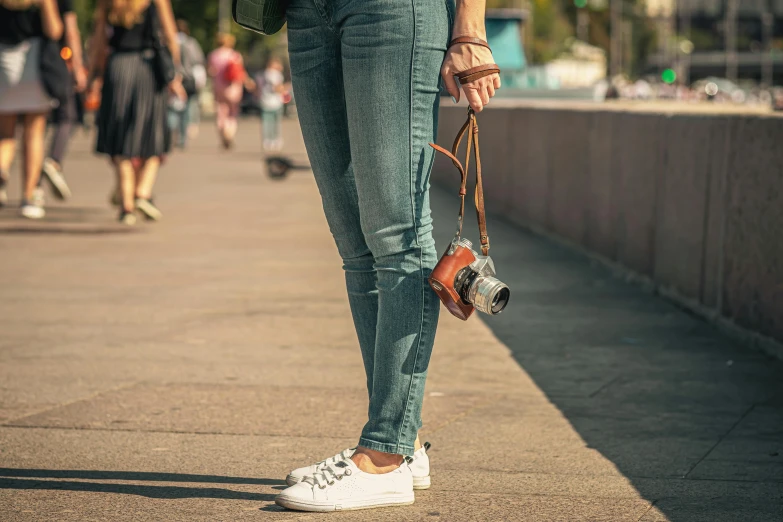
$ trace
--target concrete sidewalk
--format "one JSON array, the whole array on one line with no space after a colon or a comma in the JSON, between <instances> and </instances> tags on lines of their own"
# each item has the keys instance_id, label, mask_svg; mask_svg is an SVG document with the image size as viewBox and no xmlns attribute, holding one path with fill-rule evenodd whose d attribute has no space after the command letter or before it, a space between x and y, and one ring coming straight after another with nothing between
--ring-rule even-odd
<instances>
[{"instance_id":1,"label":"concrete sidewalk","mask_svg":"<svg viewBox=\"0 0 783 522\"><path fill-rule=\"evenodd\" d=\"M433 487L406 508L324 515L285 512L272 502L288 471L353 445L365 419L366 401L362 364L347 304L339 260L321 210L311 173L299 170L280 183L263 175L258 124L244 121L236 151L221 152L208 125L186 153L172 156L162 172L156 195L165 220L128 230L118 226L106 200L113 183L106 161L89 154L90 141L77 137L66 167L76 196L67 205L53 204L41 223L22 222L11 208L0 213L0 520L329 520L560 521L783 521L783 365L733 344L707 325L555 245L492 219L489 224L498 275L512 287L512 305L501 317L460 322L444 312L430 372L425 403L423 438L432 442ZM452 234L457 198L434 190L433 202L440 249ZM299 162L307 162L295 123L286 121L287 146Z\"/></svg>"}]
</instances>

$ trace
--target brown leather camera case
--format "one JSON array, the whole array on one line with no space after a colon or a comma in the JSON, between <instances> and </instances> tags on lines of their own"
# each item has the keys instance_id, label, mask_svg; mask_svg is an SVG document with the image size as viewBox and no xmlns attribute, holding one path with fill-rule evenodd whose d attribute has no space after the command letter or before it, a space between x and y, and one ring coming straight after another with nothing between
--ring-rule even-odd
<instances>
[{"instance_id":1,"label":"brown leather camera case","mask_svg":"<svg viewBox=\"0 0 783 522\"><path fill-rule=\"evenodd\" d=\"M454 288L455 279L458 272L475 261L476 259L471 250L458 245L451 255L446 254L440 260L434 269L429 279L430 285L451 314L463 320L467 320L474 311L474 306L464 302Z\"/></svg>"}]
</instances>

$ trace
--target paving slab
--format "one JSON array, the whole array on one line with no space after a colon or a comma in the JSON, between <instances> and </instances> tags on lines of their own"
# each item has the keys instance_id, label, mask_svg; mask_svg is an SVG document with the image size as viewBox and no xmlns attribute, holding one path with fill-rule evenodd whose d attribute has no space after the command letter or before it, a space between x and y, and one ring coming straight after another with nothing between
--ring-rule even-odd
<instances>
[{"instance_id":1,"label":"paving slab","mask_svg":"<svg viewBox=\"0 0 783 522\"><path fill-rule=\"evenodd\" d=\"M11 208L0 211L0 411L0 520L317 520L323 516L282 511L272 503L289 469L319 460L354 444L366 414L367 391L337 253L322 213L317 189L309 170L295 170L282 182L265 177L258 122L245 120L234 152L220 151L208 122L186 152L168 157L155 192L165 219L129 230L116 225L106 198L114 185L106 162L90 154L90 138L77 134L66 165L75 196L69 203L50 202L46 219L36 224L18 219ZM610 520L775 520L781 518L780 413L783 409L782 365L729 341L709 326L565 248L507 224L501 215L490 217L490 232L499 276L512 287L512 304L501 316L461 322L443 312L425 393L423 438L432 442L433 489L418 493L415 505L405 508L331 515L336 520ZM436 188L432 198L438 248L450 240L457 198ZM307 161L295 121L285 120L286 153L305 166ZM10 193L19 193L15 177Z\"/></svg>"}]
</instances>

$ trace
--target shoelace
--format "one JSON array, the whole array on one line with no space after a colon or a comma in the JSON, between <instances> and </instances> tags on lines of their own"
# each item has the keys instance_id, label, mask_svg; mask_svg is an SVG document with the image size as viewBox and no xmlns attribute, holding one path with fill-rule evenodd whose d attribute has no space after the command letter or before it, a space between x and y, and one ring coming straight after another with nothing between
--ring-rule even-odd
<instances>
[{"instance_id":1,"label":"shoelace","mask_svg":"<svg viewBox=\"0 0 783 522\"><path fill-rule=\"evenodd\" d=\"M338 474L336 470L330 465L327 465L313 475L304 478L303 481L318 487L322 489L335 484L335 480L342 480L344 476L350 476L352 473L350 469L346 469L342 474Z\"/></svg>"},{"instance_id":2,"label":"shoelace","mask_svg":"<svg viewBox=\"0 0 783 522\"><path fill-rule=\"evenodd\" d=\"M356 449L354 448L344 450L337 455L328 458L316 464L316 470L319 471L325 467L347 459L351 457L352 451Z\"/></svg>"}]
</instances>

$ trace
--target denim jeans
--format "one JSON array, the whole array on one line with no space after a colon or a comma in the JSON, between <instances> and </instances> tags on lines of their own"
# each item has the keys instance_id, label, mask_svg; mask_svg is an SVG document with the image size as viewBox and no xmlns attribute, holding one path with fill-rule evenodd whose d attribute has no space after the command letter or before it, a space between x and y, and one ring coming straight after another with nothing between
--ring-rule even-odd
<instances>
[{"instance_id":1,"label":"denim jeans","mask_svg":"<svg viewBox=\"0 0 783 522\"><path fill-rule=\"evenodd\" d=\"M368 419L358 444L385 453L412 455L418 430L426 376L438 320L439 300L426 282L437 260L433 237L428 191L434 151L427 144L435 140L439 99L439 72L449 38L453 7L447 0L292 0L287 11L289 47L292 78L302 132L330 229L342 258L350 305L366 372L369 401Z\"/></svg>"},{"instance_id":2,"label":"denim jeans","mask_svg":"<svg viewBox=\"0 0 783 522\"><path fill-rule=\"evenodd\" d=\"M185 148L187 137L187 132L190 121L189 120L189 112L187 104L183 110L178 110L171 107L168 108L168 124L169 128L172 132L177 134L177 146L181 148Z\"/></svg>"},{"instance_id":3,"label":"denim jeans","mask_svg":"<svg viewBox=\"0 0 783 522\"><path fill-rule=\"evenodd\" d=\"M280 138L280 132L282 112L282 108L277 109L262 109L262 132L263 140L266 141L276 140Z\"/></svg>"}]
</instances>

